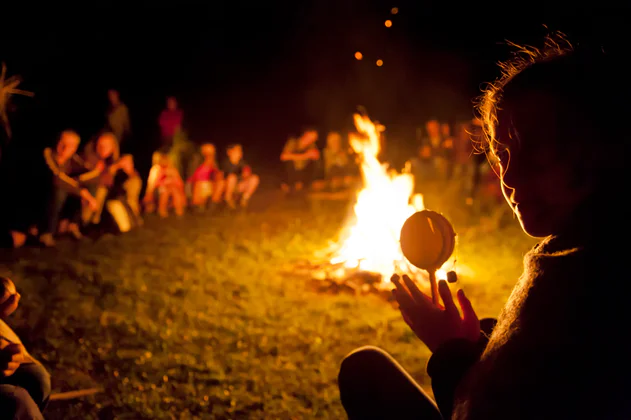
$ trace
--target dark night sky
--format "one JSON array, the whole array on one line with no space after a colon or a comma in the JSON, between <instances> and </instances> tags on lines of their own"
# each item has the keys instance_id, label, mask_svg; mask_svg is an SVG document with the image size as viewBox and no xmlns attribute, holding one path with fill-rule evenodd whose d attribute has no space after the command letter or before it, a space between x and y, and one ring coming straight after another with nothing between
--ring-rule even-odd
<instances>
[{"instance_id":1,"label":"dark night sky","mask_svg":"<svg viewBox=\"0 0 631 420\"><path fill-rule=\"evenodd\" d=\"M156 120L168 93L179 97L193 141L212 141L221 146L236 140L245 143L247 158L262 165L273 165L287 136L306 124L317 124L322 130L347 128L356 105L365 105L373 117L383 121L396 136L433 115L443 118L469 118L471 100L479 91L480 83L495 76L493 62L506 56L507 48L499 44L506 38L520 42L536 41L545 33L542 24L563 30L576 39L609 39L628 19L628 10L555 8L530 2L532 12L511 3L519 13L487 12L479 1L465 9L438 2L389 1L309 0L302 2L233 2L219 6L212 2L99 2L86 8L56 3L33 11L17 11L1 34L0 59L6 62L10 73L24 76L23 88L34 91L37 97L15 99L17 110L11 115L15 133L14 143L31 148L39 155L42 145L54 143L56 133L67 127L76 128L86 140L103 125L107 88L118 88L129 107L136 139L146 149L145 162L157 137ZM359 49L366 59L356 62L352 54ZM384 67L375 67L376 58L384 59ZM383 23L390 17L394 27L386 28ZM396 16L390 15L391 6L400 8Z\"/></svg>"}]
</instances>

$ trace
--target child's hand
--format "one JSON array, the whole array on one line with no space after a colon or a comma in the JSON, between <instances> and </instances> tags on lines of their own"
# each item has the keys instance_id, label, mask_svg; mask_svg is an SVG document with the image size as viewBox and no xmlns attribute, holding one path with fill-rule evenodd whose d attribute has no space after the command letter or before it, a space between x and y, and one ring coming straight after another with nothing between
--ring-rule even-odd
<instances>
[{"instance_id":1,"label":"child's hand","mask_svg":"<svg viewBox=\"0 0 631 420\"><path fill-rule=\"evenodd\" d=\"M85 200L90 209L90 210L95 211L98 209L98 204L96 200L90 193L87 189L82 189L80 193L81 197L81 198Z\"/></svg>"},{"instance_id":2,"label":"child's hand","mask_svg":"<svg viewBox=\"0 0 631 420\"><path fill-rule=\"evenodd\" d=\"M23 345L16 343L12 343L0 350L0 377L8 377L12 375L25 360L25 355L26 353Z\"/></svg>"},{"instance_id":3,"label":"child's hand","mask_svg":"<svg viewBox=\"0 0 631 420\"><path fill-rule=\"evenodd\" d=\"M447 281L440 280L438 287L444 306L433 304L432 299L419 290L416 284L405 274L401 280L398 275L393 275L392 281L396 287L393 292L405 321L419 338L433 352L444 343L453 339L463 338L476 343L480 336L480 323L471 305L470 301L466 298L462 289L458 290L457 297L464 316L461 316L454 302Z\"/></svg>"}]
</instances>

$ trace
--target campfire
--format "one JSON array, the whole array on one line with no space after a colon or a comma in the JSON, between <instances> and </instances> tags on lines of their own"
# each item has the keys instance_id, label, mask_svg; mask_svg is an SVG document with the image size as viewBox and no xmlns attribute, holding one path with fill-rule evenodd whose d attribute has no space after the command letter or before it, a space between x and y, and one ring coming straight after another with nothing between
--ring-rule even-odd
<instances>
[{"instance_id":1,"label":"campfire","mask_svg":"<svg viewBox=\"0 0 631 420\"><path fill-rule=\"evenodd\" d=\"M357 194L354 210L354 216L342 235L344 239L331 250L327 250L328 261L314 271L314 278L320 281L319 289L345 290L357 292L386 292L389 297L390 279L393 273L407 273L420 280L427 279L427 273L411 265L403 255L399 241L401 229L406 220L414 213L424 209L423 198L421 194L414 194L414 179L411 173L398 173L379 161L378 157L380 150L380 128L366 116L355 113L354 122L358 133L350 137L350 145L360 158L363 187ZM445 270L438 270L437 278L446 278Z\"/></svg>"}]
</instances>

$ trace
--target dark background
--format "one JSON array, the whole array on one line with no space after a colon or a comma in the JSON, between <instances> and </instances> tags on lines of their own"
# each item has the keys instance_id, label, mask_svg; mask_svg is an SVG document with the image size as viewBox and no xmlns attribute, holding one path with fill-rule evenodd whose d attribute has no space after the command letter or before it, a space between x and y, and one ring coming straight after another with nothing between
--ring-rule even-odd
<instances>
[{"instance_id":1,"label":"dark background","mask_svg":"<svg viewBox=\"0 0 631 420\"><path fill-rule=\"evenodd\" d=\"M577 43L599 43L611 48L628 44L629 7L581 7L547 3L506 3L500 7L479 2L461 5L454 2L311 0L300 2L160 2L96 2L87 6L60 3L3 9L0 43L0 60L7 63L9 73L23 76L21 88L35 92L35 98L14 97L11 118L14 137L1 162L3 182L14 186L37 173L26 168L41 165L41 148L55 143L58 132L69 127L79 132L85 144L104 124L108 88L119 88L123 100L129 106L139 169L145 174L158 137L157 119L168 94L177 96L185 113L185 123L192 141L212 141L220 147L232 142L243 142L247 159L262 172L276 173L278 156L288 135L297 134L304 125L315 125L322 131L352 129L351 115L358 105L365 105L371 116L387 125L389 139L405 147L414 139L414 129L431 116L450 120L471 118L472 100L479 94L481 83L497 76L495 61L507 58L509 49L503 42L507 39L520 43L538 42L546 32L543 25L566 32ZM364 53L363 61L354 60L355 50ZM384 26L386 18L394 21L391 29ZM389 14L392 7L400 9L397 15ZM375 65L377 58L384 61L382 68Z\"/></svg>"}]
</instances>

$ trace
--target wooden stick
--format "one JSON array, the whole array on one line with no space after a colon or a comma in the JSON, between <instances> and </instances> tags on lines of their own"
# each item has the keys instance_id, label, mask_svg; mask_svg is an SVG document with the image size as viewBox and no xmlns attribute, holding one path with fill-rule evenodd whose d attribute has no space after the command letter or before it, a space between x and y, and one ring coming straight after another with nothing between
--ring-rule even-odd
<instances>
[{"instance_id":1,"label":"wooden stick","mask_svg":"<svg viewBox=\"0 0 631 420\"><path fill-rule=\"evenodd\" d=\"M87 389L65 392L52 394L49 399L51 401L65 400L77 398L95 394L103 391L102 389L96 388L90 388L92 389Z\"/></svg>"},{"instance_id":2,"label":"wooden stick","mask_svg":"<svg viewBox=\"0 0 631 420\"><path fill-rule=\"evenodd\" d=\"M431 288L432 302L436 305L438 305L438 297L439 293L438 292L438 288L436 278L436 271L434 270L428 270L429 277Z\"/></svg>"}]
</instances>

